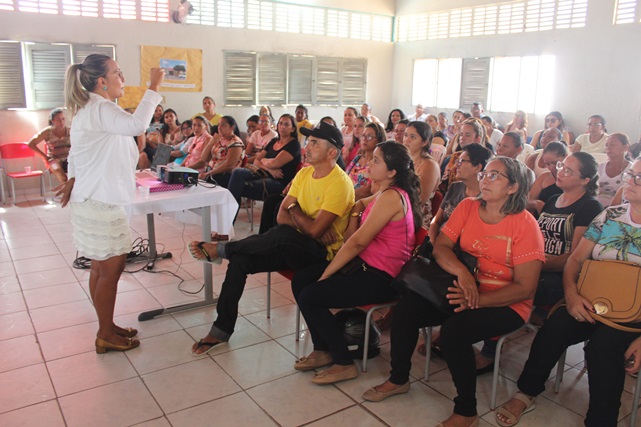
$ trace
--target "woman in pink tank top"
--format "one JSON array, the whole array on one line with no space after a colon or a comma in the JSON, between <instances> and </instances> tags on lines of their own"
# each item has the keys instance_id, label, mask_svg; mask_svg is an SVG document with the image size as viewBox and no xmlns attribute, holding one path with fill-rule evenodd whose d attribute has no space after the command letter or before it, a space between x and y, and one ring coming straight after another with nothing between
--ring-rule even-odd
<instances>
[{"instance_id":1,"label":"woman in pink tank top","mask_svg":"<svg viewBox=\"0 0 641 427\"><path fill-rule=\"evenodd\" d=\"M420 182L408 151L403 145L391 141L379 143L368 166L373 188L379 187L378 192L355 203L345 235L346 241L331 262L327 262L298 271L292 281L293 293L309 328L314 346L313 352L297 361L293 368L304 371L331 364L328 370L318 372L311 381L317 384L329 384L354 378L359 374L338 323L329 308L346 308L393 301L398 297L390 287L390 283L410 256L415 244L415 232L422 224L419 194Z\"/></svg>"}]
</instances>

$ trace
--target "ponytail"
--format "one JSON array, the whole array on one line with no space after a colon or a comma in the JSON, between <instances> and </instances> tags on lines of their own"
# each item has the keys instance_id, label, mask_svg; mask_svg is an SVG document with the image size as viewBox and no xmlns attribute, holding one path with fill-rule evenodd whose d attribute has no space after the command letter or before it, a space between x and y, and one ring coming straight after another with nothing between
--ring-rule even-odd
<instances>
[{"instance_id":1,"label":"ponytail","mask_svg":"<svg viewBox=\"0 0 641 427\"><path fill-rule=\"evenodd\" d=\"M65 87L64 91L65 105L73 117L82 108L86 105L90 98L88 92L94 91L100 77L105 77L108 72L108 67L107 62L112 59L109 56L97 54L91 54L85 58L82 64L72 64L67 70L65 80Z\"/></svg>"}]
</instances>

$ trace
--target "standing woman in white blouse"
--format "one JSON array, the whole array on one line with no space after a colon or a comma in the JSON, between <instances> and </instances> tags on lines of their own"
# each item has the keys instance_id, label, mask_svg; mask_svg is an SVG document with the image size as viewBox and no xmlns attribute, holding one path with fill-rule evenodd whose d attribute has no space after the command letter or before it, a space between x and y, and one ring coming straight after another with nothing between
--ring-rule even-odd
<instances>
[{"instance_id":1,"label":"standing woman in white blouse","mask_svg":"<svg viewBox=\"0 0 641 427\"><path fill-rule=\"evenodd\" d=\"M164 78L164 69L152 68L150 74L150 85L134 114L130 114L121 109L114 101L124 95L124 76L117 63L106 55L91 54L80 64L73 64L67 69L65 89L65 103L73 117L70 135L73 146L69 156L69 180L58 188L58 195L62 195L62 207L70 202L72 217L72 231L74 243L80 253L92 260L89 283L91 295L98 318L99 324L95 345L97 354L108 350L125 351L139 346L140 342L133 338L138 333L135 329L116 326L113 320L118 281L125 267L126 254L131 251L131 240L127 216L124 207L133 201L136 186L134 173L138 159L138 149L131 138L144 132L161 97L157 92Z\"/></svg>"}]
</instances>

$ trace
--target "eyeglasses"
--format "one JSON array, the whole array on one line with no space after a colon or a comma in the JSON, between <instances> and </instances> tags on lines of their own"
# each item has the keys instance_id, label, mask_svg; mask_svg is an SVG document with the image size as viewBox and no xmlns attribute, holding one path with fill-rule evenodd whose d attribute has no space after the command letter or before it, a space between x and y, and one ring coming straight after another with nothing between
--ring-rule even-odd
<instances>
[{"instance_id":1,"label":"eyeglasses","mask_svg":"<svg viewBox=\"0 0 641 427\"><path fill-rule=\"evenodd\" d=\"M471 164L472 164L472 161L465 159L459 158L457 161L457 166L461 166L461 165L463 162L467 162Z\"/></svg>"},{"instance_id":2,"label":"eyeglasses","mask_svg":"<svg viewBox=\"0 0 641 427\"><path fill-rule=\"evenodd\" d=\"M572 176L574 172L574 171L566 167L565 166L563 162L559 161L556 164L556 170L564 176Z\"/></svg>"},{"instance_id":3,"label":"eyeglasses","mask_svg":"<svg viewBox=\"0 0 641 427\"><path fill-rule=\"evenodd\" d=\"M267 120L259 120L258 123L261 124L266 124L270 122Z\"/></svg>"},{"instance_id":4,"label":"eyeglasses","mask_svg":"<svg viewBox=\"0 0 641 427\"><path fill-rule=\"evenodd\" d=\"M554 117L553 118L549 118L545 119L546 124L548 122L554 122L558 121L558 119Z\"/></svg>"},{"instance_id":5,"label":"eyeglasses","mask_svg":"<svg viewBox=\"0 0 641 427\"><path fill-rule=\"evenodd\" d=\"M625 171L622 175L622 179L624 183L630 184L635 183L633 184L637 186L641 185L641 175L634 175L630 173L626 172Z\"/></svg>"},{"instance_id":6,"label":"eyeglasses","mask_svg":"<svg viewBox=\"0 0 641 427\"><path fill-rule=\"evenodd\" d=\"M108 73L107 76L113 75L117 76L120 80L124 80L124 76L123 72L119 69L116 70L116 71L112 73Z\"/></svg>"},{"instance_id":7,"label":"eyeglasses","mask_svg":"<svg viewBox=\"0 0 641 427\"><path fill-rule=\"evenodd\" d=\"M503 173L498 171L493 170L491 171L484 171L480 172L477 174L477 178L479 182L482 181L486 178L488 178L490 182L495 182L499 175L509 179L507 175Z\"/></svg>"},{"instance_id":8,"label":"eyeglasses","mask_svg":"<svg viewBox=\"0 0 641 427\"><path fill-rule=\"evenodd\" d=\"M181 130L184 131L192 129L192 127L190 126L184 126L186 127L182 127Z\"/></svg>"},{"instance_id":9,"label":"eyeglasses","mask_svg":"<svg viewBox=\"0 0 641 427\"><path fill-rule=\"evenodd\" d=\"M376 135L363 135L363 139L367 140L368 141L374 140L377 139Z\"/></svg>"}]
</instances>

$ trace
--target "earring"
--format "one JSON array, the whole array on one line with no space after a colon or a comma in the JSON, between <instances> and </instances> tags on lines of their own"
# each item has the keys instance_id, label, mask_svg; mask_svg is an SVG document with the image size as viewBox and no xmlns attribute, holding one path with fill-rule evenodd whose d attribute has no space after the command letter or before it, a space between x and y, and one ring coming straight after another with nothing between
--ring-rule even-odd
<instances>
[{"instance_id":1,"label":"earring","mask_svg":"<svg viewBox=\"0 0 641 427\"><path fill-rule=\"evenodd\" d=\"M106 91L107 90L107 86L103 86L102 89L104 91Z\"/></svg>"}]
</instances>

